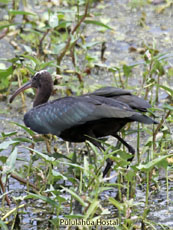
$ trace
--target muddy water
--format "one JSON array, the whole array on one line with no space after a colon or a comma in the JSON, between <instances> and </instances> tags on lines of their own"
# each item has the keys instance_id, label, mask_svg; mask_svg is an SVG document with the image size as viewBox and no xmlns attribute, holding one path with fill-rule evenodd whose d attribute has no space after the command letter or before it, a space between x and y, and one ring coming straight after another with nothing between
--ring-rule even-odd
<instances>
[{"instance_id":1,"label":"muddy water","mask_svg":"<svg viewBox=\"0 0 173 230\"><path fill-rule=\"evenodd\" d=\"M162 53L173 53L173 31L172 20L173 22L172 8L165 9L165 11L161 14L156 13L156 8L162 5L156 5L148 4L142 7L132 9L129 5L129 1L125 0L106 0L104 1L100 1L90 12L103 15L97 18L101 19L103 23L108 23L113 29L113 31L107 30L106 32L100 33L101 28L91 25L87 27L86 36L87 41L106 41L105 63L101 63L100 59L98 58L99 63L111 66L120 66L123 64L134 64L142 61L141 55L137 52L129 52L129 48L133 47L137 50L143 48L144 44L151 45L155 44L157 49ZM173 203L167 204L166 201L166 187L164 178L162 178L160 189L156 194L151 194L150 199L152 203L150 204L151 210L148 216L150 220L166 225L171 228L173 228ZM23 113L21 111L21 102L19 97L11 107L6 101L0 102L0 124L1 122L0 132L6 132L17 131L19 136L23 134L23 130L9 123L9 121L15 121L22 124ZM93 71L91 76L87 80L88 84L97 84L102 85L115 84L112 74L103 69L99 70L99 72ZM39 228L39 215L28 213L23 215L21 230L31 229L35 230L44 228L42 224ZM1 57L8 58L14 57L15 53L14 48L10 45L8 37L4 37L0 42ZM141 82L141 70L142 66L138 66L134 71L133 75L128 83L138 89ZM10 189L14 191L14 187L18 194L22 193L24 187L12 179L10 185ZM145 192L138 188L135 200L144 202ZM24 162L29 161L29 157L28 152L24 149L20 149L20 157L24 159ZM93 55L100 57L100 52L101 46L97 45L89 52ZM169 190L170 188L169 197L171 203L173 199L173 183L170 181ZM10 153L10 149L1 153L5 155ZM106 194L115 197L115 191ZM143 26L140 25L143 16L145 18ZM133 142L134 137L133 136L128 140ZM169 59L169 62L173 64L173 59ZM18 168L23 164L20 162L17 166ZM165 77L163 80L171 83ZM38 216L38 221L33 220ZM141 209L143 209L144 205L141 205ZM28 104L32 101L29 99Z\"/></svg>"}]
</instances>

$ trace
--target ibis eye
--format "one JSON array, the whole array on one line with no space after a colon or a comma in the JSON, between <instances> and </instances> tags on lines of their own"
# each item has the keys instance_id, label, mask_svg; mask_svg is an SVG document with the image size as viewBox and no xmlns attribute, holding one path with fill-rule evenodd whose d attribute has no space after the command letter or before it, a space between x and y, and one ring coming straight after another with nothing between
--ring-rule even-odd
<instances>
[{"instance_id":1,"label":"ibis eye","mask_svg":"<svg viewBox=\"0 0 173 230\"><path fill-rule=\"evenodd\" d=\"M36 81L39 77L40 75L41 74L37 73L33 76L32 80Z\"/></svg>"}]
</instances>

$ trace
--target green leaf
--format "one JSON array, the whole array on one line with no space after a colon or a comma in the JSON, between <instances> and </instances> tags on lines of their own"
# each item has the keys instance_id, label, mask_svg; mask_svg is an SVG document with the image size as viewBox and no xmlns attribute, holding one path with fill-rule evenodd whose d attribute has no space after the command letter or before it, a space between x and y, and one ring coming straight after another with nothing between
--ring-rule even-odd
<instances>
[{"instance_id":1,"label":"green leaf","mask_svg":"<svg viewBox=\"0 0 173 230\"><path fill-rule=\"evenodd\" d=\"M80 196L70 189L66 188L62 186L60 187L64 188L62 189L72 195L75 199L79 201L79 204L80 202L82 206L87 207L88 205L88 204L84 202L84 201Z\"/></svg>"},{"instance_id":2,"label":"green leaf","mask_svg":"<svg viewBox=\"0 0 173 230\"><path fill-rule=\"evenodd\" d=\"M20 142L18 141L6 141L0 144L0 150L2 150L7 149L10 145L15 144Z\"/></svg>"},{"instance_id":3,"label":"green leaf","mask_svg":"<svg viewBox=\"0 0 173 230\"><path fill-rule=\"evenodd\" d=\"M4 4L8 4L11 0L0 0L0 3Z\"/></svg>"},{"instance_id":4,"label":"green leaf","mask_svg":"<svg viewBox=\"0 0 173 230\"><path fill-rule=\"evenodd\" d=\"M29 15L36 16L36 14L34 13L29 12L25 11L11 10L7 11L10 13L8 14L15 15Z\"/></svg>"},{"instance_id":5,"label":"green leaf","mask_svg":"<svg viewBox=\"0 0 173 230\"><path fill-rule=\"evenodd\" d=\"M80 45L85 49L89 49L94 46L98 44L101 44L101 42L99 41L95 42L91 42L84 44Z\"/></svg>"},{"instance_id":6,"label":"green leaf","mask_svg":"<svg viewBox=\"0 0 173 230\"><path fill-rule=\"evenodd\" d=\"M159 87L163 89L171 96L173 96L173 90L170 88L162 85L158 85Z\"/></svg>"},{"instance_id":7,"label":"green leaf","mask_svg":"<svg viewBox=\"0 0 173 230\"><path fill-rule=\"evenodd\" d=\"M89 177L89 164L87 156L84 156L84 172L87 177Z\"/></svg>"},{"instance_id":8,"label":"green leaf","mask_svg":"<svg viewBox=\"0 0 173 230\"><path fill-rule=\"evenodd\" d=\"M63 154L56 152L52 154L51 154L55 159L62 158L66 159L70 161L71 161L71 159Z\"/></svg>"},{"instance_id":9,"label":"green leaf","mask_svg":"<svg viewBox=\"0 0 173 230\"><path fill-rule=\"evenodd\" d=\"M77 164L66 162L61 162L61 164L70 165L70 166L83 170L85 169L81 166Z\"/></svg>"},{"instance_id":10,"label":"green leaf","mask_svg":"<svg viewBox=\"0 0 173 230\"><path fill-rule=\"evenodd\" d=\"M58 26L59 22L59 21L58 17L56 13L52 14L50 14L49 19L49 24L51 28L54 28Z\"/></svg>"},{"instance_id":11,"label":"green leaf","mask_svg":"<svg viewBox=\"0 0 173 230\"><path fill-rule=\"evenodd\" d=\"M2 61L6 61L9 62L13 64L17 62L18 60L19 62L22 56L16 56L18 57L11 58L9 59L1 58Z\"/></svg>"},{"instance_id":12,"label":"green leaf","mask_svg":"<svg viewBox=\"0 0 173 230\"><path fill-rule=\"evenodd\" d=\"M109 199L110 203L114 205L114 206L118 208L119 211L123 211L124 209L124 205L119 202L113 198L111 196Z\"/></svg>"},{"instance_id":13,"label":"green leaf","mask_svg":"<svg viewBox=\"0 0 173 230\"><path fill-rule=\"evenodd\" d=\"M21 55L24 57L28 59L33 61L36 65L40 65L41 64L39 60L39 59L36 58L32 56L28 55Z\"/></svg>"},{"instance_id":14,"label":"green leaf","mask_svg":"<svg viewBox=\"0 0 173 230\"><path fill-rule=\"evenodd\" d=\"M76 214L72 214L74 215L65 215L63 216L69 219L84 219L84 215Z\"/></svg>"},{"instance_id":15,"label":"green leaf","mask_svg":"<svg viewBox=\"0 0 173 230\"><path fill-rule=\"evenodd\" d=\"M48 66L54 66L55 62L54 64L54 61L48 61L50 62L46 62L39 65L40 69L40 70L44 69Z\"/></svg>"},{"instance_id":16,"label":"green leaf","mask_svg":"<svg viewBox=\"0 0 173 230\"><path fill-rule=\"evenodd\" d=\"M64 15L66 13L72 13L76 14L76 11L69 9L59 9L57 12L58 14L61 13Z\"/></svg>"},{"instance_id":17,"label":"green leaf","mask_svg":"<svg viewBox=\"0 0 173 230\"><path fill-rule=\"evenodd\" d=\"M0 69L0 75L2 78L6 78L13 73L13 68L11 65L9 68L4 70L5 69Z\"/></svg>"},{"instance_id":18,"label":"green leaf","mask_svg":"<svg viewBox=\"0 0 173 230\"><path fill-rule=\"evenodd\" d=\"M1 220L0 221L0 226L2 230L8 230L8 228L6 224ZM1 2L1 1L0 0L0 2Z\"/></svg>"},{"instance_id":19,"label":"green leaf","mask_svg":"<svg viewBox=\"0 0 173 230\"><path fill-rule=\"evenodd\" d=\"M8 158L4 166L3 167L3 174L7 173L12 172L15 167L17 156L17 148L14 148L14 149Z\"/></svg>"},{"instance_id":20,"label":"green leaf","mask_svg":"<svg viewBox=\"0 0 173 230\"><path fill-rule=\"evenodd\" d=\"M17 131L13 131L15 132L3 133L5 132L0 133L2 134L2 137L7 137L12 136L17 134Z\"/></svg>"},{"instance_id":21,"label":"green leaf","mask_svg":"<svg viewBox=\"0 0 173 230\"><path fill-rule=\"evenodd\" d=\"M58 203L48 197L36 194L31 193L27 193L30 194L26 196L25 199L36 198L34 199L39 199L51 205L52 207L59 208L59 204L56 204Z\"/></svg>"},{"instance_id":22,"label":"green leaf","mask_svg":"<svg viewBox=\"0 0 173 230\"><path fill-rule=\"evenodd\" d=\"M25 147L25 148L34 152L37 154L46 161L50 162L51 163L55 161L56 159L53 157L49 157L49 156L38 151L34 149L27 147Z\"/></svg>"},{"instance_id":23,"label":"green leaf","mask_svg":"<svg viewBox=\"0 0 173 230\"><path fill-rule=\"evenodd\" d=\"M0 160L4 165L7 159L7 157L5 156L0 156Z\"/></svg>"},{"instance_id":24,"label":"green leaf","mask_svg":"<svg viewBox=\"0 0 173 230\"><path fill-rule=\"evenodd\" d=\"M32 130L23 125L19 124L20 123L10 121L10 123L14 124L24 129L26 132L32 136L36 135L35 134Z\"/></svg>"},{"instance_id":25,"label":"green leaf","mask_svg":"<svg viewBox=\"0 0 173 230\"><path fill-rule=\"evenodd\" d=\"M52 175L55 177L62 178L60 179L67 180L69 178L66 177L62 174L61 173L54 170L52 170Z\"/></svg>"},{"instance_id":26,"label":"green leaf","mask_svg":"<svg viewBox=\"0 0 173 230\"><path fill-rule=\"evenodd\" d=\"M7 28L11 26L18 25L15 23L11 24L2 25L0 26L0 30L5 29L3 28Z\"/></svg>"},{"instance_id":27,"label":"green leaf","mask_svg":"<svg viewBox=\"0 0 173 230\"><path fill-rule=\"evenodd\" d=\"M87 24L92 24L103 27L108 29L112 30L114 29L109 26L101 22L93 20L85 20L84 22Z\"/></svg>"},{"instance_id":28,"label":"green leaf","mask_svg":"<svg viewBox=\"0 0 173 230\"><path fill-rule=\"evenodd\" d=\"M173 67L170 67L168 70L168 76L171 77L173 76Z\"/></svg>"},{"instance_id":29,"label":"green leaf","mask_svg":"<svg viewBox=\"0 0 173 230\"><path fill-rule=\"evenodd\" d=\"M123 65L123 71L125 76L128 77L129 77L132 72L133 66Z\"/></svg>"},{"instance_id":30,"label":"green leaf","mask_svg":"<svg viewBox=\"0 0 173 230\"><path fill-rule=\"evenodd\" d=\"M20 142L25 142L33 144L34 143L31 139L23 137L19 138L15 138L12 140Z\"/></svg>"},{"instance_id":31,"label":"green leaf","mask_svg":"<svg viewBox=\"0 0 173 230\"><path fill-rule=\"evenodd\" d=\"M117 150L118 155L119 153L121 160L122 158L124 163L126 163L124 162L132 157L132 156L133 155L125 151L119 150ZM113 155L113 157L114 157L114 156Z\"/></svg>"},{"instance_id":32,"label":"green leaf","mask_svg":"<svg viewBox=\"0 0 173 230\"><path fill-rule=\"evenodd\" d=\"M132 182L133 181L135 176L136 176L136 174L135 170L128 170L128 172L125 176L126 179L127 177L127 180Z\"/></svg>"},{"instance_id":33,"label":"green leaf","mask_svg":"<svg viewBox=\"0 0 173 230\"><path fill-rule=\"evenodd\" d=\"M72 22L70 21L61 21L63 22L59 22L58 28L66 28L72 24Z\"/></svg>"},{"instance_id":34,"label":"green leaf","mask_svg":"<svg viewBox=\"0 0 173 230\"><path fill-rule=\"evenodd\" d=\"M0 114L9 114L9 111L8 110L4 110L0 109Z\"/></svg>"},{"instance_id":35,"label":"green leaf","mask_svg":"<svg viewBox=\"0 0 173 230\"><path fill-rule=\"evenodd\" d=\"M13 193L13 191L12 190L2 193L2 195L0 195L0 200L6 195L11 194L9 193Z\"/></svg>"},{"instance_id":36,"label":"green leaf","mask_svg":"<svg viewBox=\"0 0 173 230\"><path fill-rule=\"evenodd\" d=\"M173 154L169 154L169 155L162 156L155 159L151 161L146 164L139 164L139 166L135 167L138 169L144 171L149 171L156 165L161 164L159 163L169 157L172 157L173 155Z\"/></svg>"},{"instance_id":37,"label":"green leaf","mask_svg":"<svg viewBox=\"0 0 173 230\"><path fill-rule=\"evenodd\" d=\"M85 219L88 219L91 215L95 213L95 211L98 207L99 205L99 201L97 200L96 200L92 201L92 202L87 210L86 214L85 215Z\"/></svg>"},{"instance_id":38,"label":"green leaf","mask_svg":"<svg viewBox=\"0 0 173 230\"><path fill-rule=\"evenodd\" d=\"M98 150L95 145L93 145L90 141L86 141L87 145L88 143L94 153L97 155ZM87 136L87 135L86 134L86 136ZM93 137L93 139L94 139L94 138Z\"/></svg>"},{"instance_id":39,"label":"green leaf","mask_svg":"<svg viewBox=\"0 0 173 230\"><path fill-rule=\"evenodd\" d=\"M167 110L173 111L173 106L172 106L168 104L164 104L163 107L165 109L169 109Z\"/></svg>"},{"instance_id":40,"label":"green leaf","mask_svg":"<svg viewBox=\"0 0 173 230\"><path fill-rule=\"evenodd\" d=\"M66 44L65 43L61 43L57 45L53 45L53 49L52 53L55 54L59 54L64 48Z\"/></svg>"}]
</instances>

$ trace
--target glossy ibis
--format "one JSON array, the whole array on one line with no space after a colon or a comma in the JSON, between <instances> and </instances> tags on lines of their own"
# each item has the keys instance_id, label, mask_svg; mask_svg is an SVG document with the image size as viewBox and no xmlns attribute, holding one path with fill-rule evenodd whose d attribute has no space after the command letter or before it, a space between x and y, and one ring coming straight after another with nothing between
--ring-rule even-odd
<instances>
[{"instance_id":1,"label":"glossy ibis","mask_svg":"<svg viewBox=\"0 0 173 230\"><path fill-rule=\"evenodd\" d=\"M31 87L36 88L37 92L33 105L33 108L24 115L24 122L27 127L40 134L52 134L62 138L63 140L71 142L83 142L88 140L101 149L103 148L97 138L104 137L110 135L115 137L128 148L129 152L134 156L135 150L116 133L129 122L136 121L147 124L156 124L157 122L139 112L145 112L151 107L149 103L143 99L131 94L129 91L112 87L105 87L88 94L86 94L79 96L73 96L65 97L48 102L47 102L53 89L53 81L49 72L43 70L36 73L29 82L24 85L15 92L10 99L10 104L16 96L21 92ZM109 158L106 167L102 175L105 176L113 163Z\"/></svg>"}]
</instances>

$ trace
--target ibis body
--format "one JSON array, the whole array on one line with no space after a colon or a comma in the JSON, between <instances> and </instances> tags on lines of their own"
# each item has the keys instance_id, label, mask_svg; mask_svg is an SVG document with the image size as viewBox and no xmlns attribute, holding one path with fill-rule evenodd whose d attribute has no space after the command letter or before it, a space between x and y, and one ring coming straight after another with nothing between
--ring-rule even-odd
<instances>
[{"instance_id":1,"label":"ibis body","mask_svg":"<svg viewBox=\"0 0 173 230\"><path fill-rule=\"evenodd\" d=\"M32 87L37 89L37 93L33 104L33 108L24 115L24 122L27 127L40 134L52 134L62 138L63 140L71 142L83 142L88 140L98 147L103 149L103 148L97 138L105 137L110 135L115 137L126 146L131 153L134 154L134 149L117 134L127 123L136 121L141 123L150 124L155 124L158 122L140 112L147 112L147 109L151 107L149 103L143 99L134 95L129 91L112 87L105 87L90 93L79 96L64 97L48 102L47 102L53 90L53 83L51 75L47 71L43 70L36 73L29 82L16 91L10 99L11 103L15 96L27 88ZM109 169L113 162L109 160ZM103 174L106 175L107 171Z\"/></svg>"}]
</instances>

